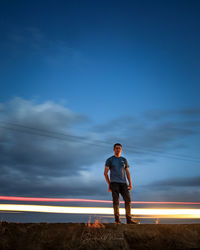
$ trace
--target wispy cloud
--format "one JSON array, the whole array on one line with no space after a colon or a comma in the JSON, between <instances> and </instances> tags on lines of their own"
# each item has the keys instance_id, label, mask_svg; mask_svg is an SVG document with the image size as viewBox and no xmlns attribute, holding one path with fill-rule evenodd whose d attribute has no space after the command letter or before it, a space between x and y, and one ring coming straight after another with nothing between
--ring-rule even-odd
<instances>
[{"instance_id":1,"label":"wispy cloud","mask_svg":"<svg viewBox=\"0 0 200 250\"><path fill-rule=\"evenodd\" d=\"M65 40L54 38L49 38L44 31L39 28L35 26L24 26L23 28L19 28L15 27L8 30L6 35L2 44L8 51L8 53L12 52L11 55L14 56L20 56L25 50L27 55L29 54L37 56L38 62L40 61L44 64L49 67L62 67L60 68L71 66L82 72L91 62L90 59L81 51L77 48L72 46Z\"/></svg>"}]
</instances>

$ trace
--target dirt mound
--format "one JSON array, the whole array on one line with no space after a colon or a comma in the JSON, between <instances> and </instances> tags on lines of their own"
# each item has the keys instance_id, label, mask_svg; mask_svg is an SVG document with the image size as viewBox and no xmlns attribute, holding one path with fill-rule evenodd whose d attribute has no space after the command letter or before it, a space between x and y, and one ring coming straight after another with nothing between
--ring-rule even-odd
<instances>
[{"instance_id":1,"label":"dirt mound","mask_svg":"<svg viewBox=\"0 0 200 250\"><path fill-rule=\"evenodd\" d=\"M102 249L149 249L153 250L160 249L200 249L200 224L142 224L134 225L107 223L95 223L91 224L85 223L16 223L4 221L0 223L0 250L55 250L78 249L89 249L93 250Z\"/></svg>"}]
</instances>

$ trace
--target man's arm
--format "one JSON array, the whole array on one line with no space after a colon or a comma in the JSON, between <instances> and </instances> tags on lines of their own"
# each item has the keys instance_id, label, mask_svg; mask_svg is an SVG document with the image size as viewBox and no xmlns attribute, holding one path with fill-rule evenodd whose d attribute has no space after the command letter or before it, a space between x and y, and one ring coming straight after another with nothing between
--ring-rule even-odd
<instances>
[{"instance_id":1,"label":"man's arm","mask_svg":"<svg viewBox=\"0 0 200 250\"><path fill-rule=\"evenodd\" d=\"M131 191L132 187L132 183L130 173L128 166L126 169L125 167L127 177L129 184L129 188Z\"/></svg>"},{"instance_id":2,"label":"man's arm","mask_svg":"<svg viewBox=\"0 0 200 250\"><path fill-rule=\"evenodd\" d=\"M105 165L104 175L107 183L108 183L108 186L110 184L110 180L108 175L109 167Z\"/></svg>"}]
</instances>

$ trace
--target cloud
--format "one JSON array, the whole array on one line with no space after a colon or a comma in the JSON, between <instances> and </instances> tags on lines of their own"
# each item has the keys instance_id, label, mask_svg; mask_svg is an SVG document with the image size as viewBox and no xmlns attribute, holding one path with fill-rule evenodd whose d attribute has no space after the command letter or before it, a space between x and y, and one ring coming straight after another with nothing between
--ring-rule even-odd
<instances>
[{"instance_id":1,"label":"cloud","mask_svg":"<svg viewBox=\"0 0 200 250\"><path fill-rule=\"evenodd\" d=\"M167 188L171 187L174 188L181 187L199 187L200 185L200 176L193 176L195 177L173 178L167 179L156 181L150 184L148 184L149 186L160 189L161 188Z\"/></svg>"},{"instance_id":2,"label":"cloud","mask_svg":"<svg viewBox=\"0 0 200 250\"><path fill-rule=\"evenodd\" d=\"M95 132L100 133L104 136L106 135L107 141L111 141L118 140L125 146L127 150L131 151L137 155L146 155L158 152L164 153L170 150L174 149L188 147L179 139L184 139L191 136L200 134L199 108L194 109L165 110L161 110L147 111L142 114L138 117L133 115L123 115L119 117L113 119L103 124L98 124L92 128ZM190 114L192 117L191 119Z\"/></svg>"},{"instance_id":3,"label":"cloud","mask_svg":"<svg viewBox=\"0 0 200 250\"><path fill-rule=\"evenodd\" d=\"M86 132L82 139L74 133L73 129L76 125L87 124L91 122L88 116L76 112L76 113L65 107L50 101L39 104L32 100L25 100L16 96L14 99L0 104L0 112L1 116L0 129L0 166L1 170L0 183L1 192L5 194L18 194L25 193L42 195L49 194L68 194L85 195L100 194L103 192L101 188L98 191L95 187L98 182L105 183L103 172L101 177L90 174L88 178L82 173L90 173L93 164L97 162L100 154L102 158L106 153L106 149L97 147L92 144L87 144L83 139L93 142L94 138L94 133ZM64 175L67 179L61 179Z\"/></svg>"},{"instance_id":4,"label":"cloud","mask_svg":"<svg viewBox=\"0 0 200 250\"><path fill-rule=\"evenodd\" d=\"M200 202L200 192L198 188L189 188L175 189L177 188L172 189L168 188L164 189L152 189L149 185L148 187L140 189L141 188L136 188L136 190L134 193L132 200L135 201L156 201L161 202L159 201L172 202ZM159 207L163 207L164 205L160 205L157 204L154 206ZM187 205L188 208L192 206L197 206L190 204L192 205ZM165 206L165 207L169 207L171 205L165 205ZM149 204L149 207L152 207L152 204ZM140 205L143 206L145 205Z\"/></svg>"},{"instance_id":5,"label":"cloud","mask_svg":"<svg viewBox=\"0 0 200 250\"><path fill-rule=\"evenodd\" d=\"M155 154L152 154L151 149L155 150L157 147L162 152L168 152L168 150L176 147L179 139L191 136L199 133L198 120L171 120L165 121L157 119L152 121L144 115L138 117L130 115L124 115L101 124L95 124L90 117L84 114L72 111L64 105L49 101L39 103L35 100L26 100L20 97L16 97L8 101L0 104L0 113L1 117L0 126L0 167L1 171L0 180L0 187L2 195L10 194L8 195L61 196L83 196L104 197L108 195L107 186L103 174L105 160L108 154L113 154L112 147L116 141L122 142L124 151L144 162L156 161ZM150 189L146 198L155 196L154 191L158 193L162 183L153 184L159 188ZM199 179L192 179L190 183L197 186ZM169 186L166 181L163 191L166 191ZM142 194L142 190L135 195L139 198ZM132 167L132 159L128 158L129 163ZM84 127L85 124L87 128L79 130L78 127ZM184 180L178 182L184 185ZM185 112L179 112L184 116ZM184 148L185 144L179 144ZM177 183L176 180L170 184ZM78 131L80 135L76 135ZM193 117L198 116L193 114Z\"/></svg>"},{"instance_id":6,"label":"cloud","mask_svg":"<svg viewBox=\"0 0 200 250\"><path fill-rule=\"evenodd\" d=\"M147 184L143 185L139 185L137 188L137 198L146 200L163 201L175 201L196 202L200 202L200 193L199 189L200 185L200 176L194 176L192 177L183 177L169 178L161 180L157 180Z\"/></svg>"},{"instance_id":7,"label":"cloud","mask_svg":"<svg viewBox=\"0 0 200 250\"><path fill-rule=\"evenodd\" d=\"M0 179L1 195L7 195L16 196L20 195L29 196L36 196L43 197L47 196L52 197L88 197L92 196L96 197L106 195L106 184L103 178L96 180L91 177L89 180L85 179L84 181L85 176L80 172L75 176L70 176L69 174L61 175L51 175L47 173L46 175L41 172L37 174L35 172L31 173L27 171L18 170L17 166L14 168L5 166L1 168L2 172L1 173ZM29 166L26 168L30 168Z\"/></svg>"},{"instance_id":8,"label":"cloud","mask_svg":"<svg viewBox=\"0 0 200 250\"><path fill-rule=\"evenodd\" d=\"M184 177L168 178L161 180L157 180L147 184L141 185L136 186L135 189L136 189L134 197L135 197L135 200L161 201L170 201L177 202L175 201L194 202L200 202L200 193L199 189L200 185L200 176L194 176L192 177Z\"/></svg>"},{"instance_id":9,"label":"cloud","mask_svg":"<svg viewBox=\"0 0 200 250\"><path fill-rule=\"evenodd\" d=\"M195 116L193 117L200 115L200 108L198 107L194 107L196 108L185 108L181 109L167 110L158 110L160 109L154 110L148 110L144 112L144 116L148 118L149 119L164 119L175 116L175 117L180 116L190 117Z\"/></svg>"}]
</instances>

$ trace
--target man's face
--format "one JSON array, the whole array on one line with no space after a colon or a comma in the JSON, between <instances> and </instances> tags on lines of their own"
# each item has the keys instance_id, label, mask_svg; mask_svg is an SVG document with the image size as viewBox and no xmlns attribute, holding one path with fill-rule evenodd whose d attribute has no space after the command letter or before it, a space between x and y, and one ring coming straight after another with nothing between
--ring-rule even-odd
<instances>
[{"instance_id":1,"label":"man's face","mask_svg":"<svg viewBox=\"0 0 200 250\"><path fill-rule=\"evenodd\" d=\"M117 146L119 145L115 146L115 148L113 149L115 153L115 154L120 155L122 150L121 146Z\"/></svg>"}]
</instances>

